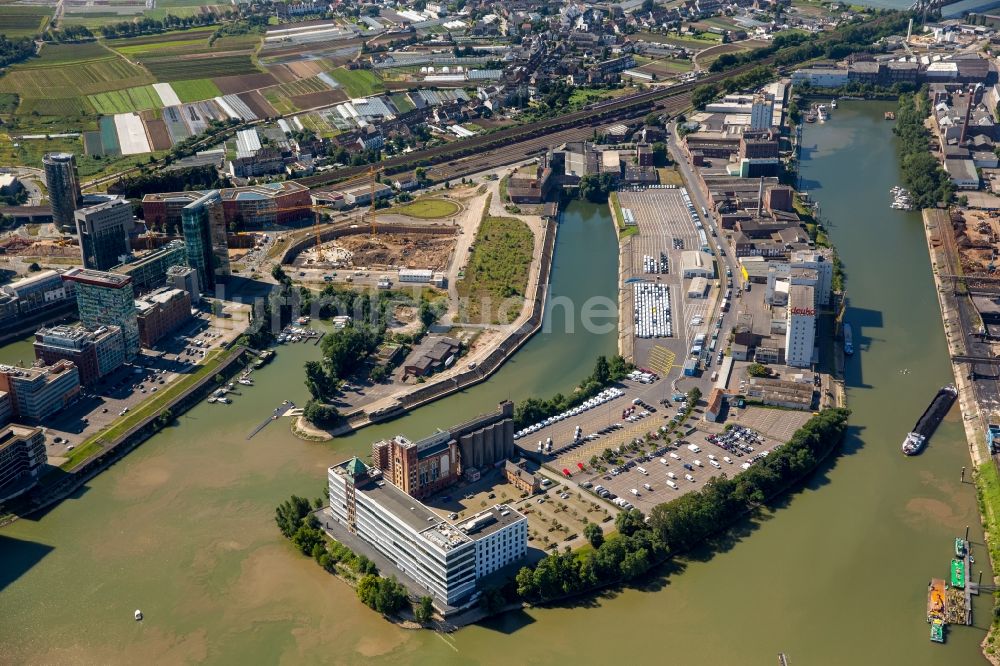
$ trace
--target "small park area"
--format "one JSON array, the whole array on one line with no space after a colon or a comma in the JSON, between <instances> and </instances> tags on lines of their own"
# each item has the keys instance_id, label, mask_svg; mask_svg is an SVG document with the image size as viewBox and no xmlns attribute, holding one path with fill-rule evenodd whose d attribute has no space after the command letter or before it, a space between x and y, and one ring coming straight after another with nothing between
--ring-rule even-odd
<instances>
[{"instance_id":1,"label":"small park area","mask_svg":"<svg viewBox=\"0 0 1000 666\"><path fill-rule=\"evenodd\" d=\"M458 213L461 209L460 205L456 202L445 199L435 198L427 198L414 201L399 207L393 208L390 212L421 219L439 219L449 217Z\"/></svg>"}]
</instances>

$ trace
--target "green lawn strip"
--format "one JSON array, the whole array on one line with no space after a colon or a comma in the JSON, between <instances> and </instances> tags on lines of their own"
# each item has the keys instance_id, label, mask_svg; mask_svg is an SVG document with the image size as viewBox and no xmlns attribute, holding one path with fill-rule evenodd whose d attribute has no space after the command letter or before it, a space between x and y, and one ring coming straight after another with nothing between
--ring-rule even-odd
<instances>
[{"instance_id":1,"label":"green lawn strip","mask_svg":"<svg viewBox=\"0 0 1000 666\"><path fill-rule=\"evenodd\" d=\"M184 377L141 404L124 416L118 419L105 429L94 434L68 455L67 460L59 467L66 471L71 471L102 448L102 444L112 442L135 426L148 416L162 411L169 402L188 389L202 378L215 372L220 364L222 352L217 350L209 352L209 358L193 373Z\"/></svg>"},{"instance_id":2,"label":"green lawn strip","mask_svg":"<svg viewBox=\"0 0 1000 666\"><path fill-rule=\"evenodd\" d=\"M609 199L612 203L616 224L619 230L619 236L623 239L635 234L639 231L636 225L628 226L624 225L624 219L620 203L617 192L613 192L609 195Z\"/></svg>"},{"instance_id":3,"label":"green lawn strip","mask_svg":"<svg viewBox=\"0 0 1000 666\"><path fill-rule=\"evenodd\" d=\"M438 219L447 217L455 214L460 210L460 206L454 202L445 199L429 198L415 201L399 207L389 210L392 212L412 217L423 219Z\"/></svg>"}]
</instances>

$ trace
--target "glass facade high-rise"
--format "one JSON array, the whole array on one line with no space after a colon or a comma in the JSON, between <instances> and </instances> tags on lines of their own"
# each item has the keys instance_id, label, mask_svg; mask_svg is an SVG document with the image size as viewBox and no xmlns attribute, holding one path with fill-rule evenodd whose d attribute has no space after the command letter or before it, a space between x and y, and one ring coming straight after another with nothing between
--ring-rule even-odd
<instances>
[{"instance_id":1,"label":"glass facade high-rise","mask_svg":"<svg viewBox=\"0 0 1000 666\"><path fill-rule=\"evenodd\" d=\"M211 191L182 208L182 227L187 250L188 265L197 271L199 287L206 292L212 291L218 282L230 275L230 264L228 254L227 230L221 197L218 191Z\"/></svg>"},{"instance_id":2,"label":"glass facade high-rise","mask_svg":"<svg viewBox=\"0 0 1000 666\"><path fill-rule=\"evenodd\" d=\"M74 214L84 267L102 271L107 270L121 263L131 252L128 235L134 225L131 205L125 199L117 199L76 210Z\"/></svg>"},{"instance_id":3,"label":"glass facade high-rise","mask_svg":"<svg viewBox=\"0 0 1000 666\"><path fill-rule=\"evenodd\" d=\"M187 267L187 255L184 242L180 240L174 240L161 247L110 268L111 272L131 276L133 280L133 287L137 294L146 292L166 285L168 281L168 272L170 268L177 266Z\"/></svg>"},{"instance_id":4,"label":"glass facade high-rise","mask_svg":"<svg viewBox=\"0 0 1000 666\"><path fill-rule=\"evenodd\" d=\"M113 273L75 268L63 274L64 280L75 283L80 323L89 328L97 328L101 326L120 326L124 338L126 359L131 360L139 354L140 341L135 300L131 277Z\"/></svg>"},{"instance_id":5,"label":"glass facade high-rise","mask_svg":"<svg viewBox=\"0 0 1000 666\"><path fill-rule=\"evenodd\" d=\"M53 213L53 220L58 229L65 232L73 232L75 228L74 211L82 206L82 197L74 153L59 152L45 154L42 160L50 203Z\"/></svg>"}]
</instances>

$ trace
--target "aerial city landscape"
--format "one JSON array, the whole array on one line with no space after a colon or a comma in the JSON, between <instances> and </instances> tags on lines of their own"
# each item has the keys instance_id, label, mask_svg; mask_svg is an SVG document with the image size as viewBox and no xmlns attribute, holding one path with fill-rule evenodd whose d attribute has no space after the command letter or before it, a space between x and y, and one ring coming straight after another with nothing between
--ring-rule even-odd
<instances>
[{"instance_id":1,"label":"aerial city landscape","mask_svg":"<svg viewBox=\"0 0 1000 666\"><path fill-rule=\"evenodd\" d=\"M0 616L0 663L477 663L636 660L684 664L1000 664L1000 1L893 0L856 4L815 0L403 1L0 0Z\"/></svg>"}]
</instances>

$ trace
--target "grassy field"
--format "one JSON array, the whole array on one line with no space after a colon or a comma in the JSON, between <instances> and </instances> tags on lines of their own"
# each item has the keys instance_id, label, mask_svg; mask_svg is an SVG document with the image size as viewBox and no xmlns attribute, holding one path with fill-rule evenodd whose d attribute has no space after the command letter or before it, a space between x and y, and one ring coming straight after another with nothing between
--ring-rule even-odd
<instances>
[{"instance_id":1,"label":"grassy field","mask_svg":"<svg viewBox=\"0 0 1000 666\"><path fill-rule=\"evenodd\" d=\"M292 82L281 84L276 87L282 94L289 97L318 92L324 92L330 90L329 86L317 77L309 77Z\"/></svg>"},{"instance_id":2,"label":"grassy field","mask_svg":"<svg viewBox=\"0 0 1000 666\"><path fill-rule=\"evenodd\" d=\"M88 96L90 102L98 113L105 115L158 108L163 106L159 96L151 85L131 88Z\"/></svg>"},{"instance_id":3,"label":"grassy field","mask_svg":"<svg viewBox=\"0 0 1000 666\"><path fill-rule=\"evenodd\" d=\"M486 217L481 223L464 276L456 285L460 298L465 299L462 315L466 321L474 323L509 323L501 320L513 321L520 312L526 289L534 245L534 235L526 224L517 219ZM506 299L510 299L508 304L503 303Z\"/></svg>"},{"instance_id":4,"label":"grassy field","mask_svg":"<svg viewBox=\"0 0 1000 666\"><path fill-rule=\"evenodd\" d=\"M1000 477L995 466L992 461L988 461L978 468L975 478L980 509L984 524L993 572L993 581L1000 579ZM1000 618L994 611L992 624L986 640L985 650L987 654L995 655L1000 641ZM994 592L994 605L998 605L998 600Z\"/></svg>"},{"instance_id":5,"label":"grassy field","mask_svg":"<svg viewBox=\"0 0 1000 666\"><path fill-rule=\"evenodd\" d=\"M171 87L181 101L186 103L208 99L222 95L217 86L210 79L196 79L181 81L171 82Z\"/></svg>"},{"instance_id":6,"label":"grassy field","mask_svg":"<svg viewBox=\"0 0 1000 666\"><path fill-rule=\"evenodd\" d=\"M377 93L384 89L381 80L368 70L351 70L341 67L331 71L330 74L345 90L351 98L356 98L363 97Z\"/></svg>"},{"instance_id":7,"label":"grassy field","mask_svg":"<svg viewBox=\"0 0 1000 666\"><path fill-rule=\"evenodd\" d=\"M41 33L53 15L53 7L42 7L4 4L0 8L0 32L10 38L30 37Z\"/></svg>"},{"instance_id":8,"label":"grassy field","mask_svg":"<svg viewBox=\"0 0 1000 666\"><path fill-rule=\"evenodd\" d=\"M638 228L636 225L626 226L623 223L624 218L617 192L611 192L609 197L615 216L615 222L617 226L620 240L638 233Z\"/></svg>"},{"instance_id":9,"label":"grassy field","mask_svg":"<svg viewBox=\"0 0 1000 666\"><path fill-rule=\"evenodd\" d=\"M181 59L174 57L160 57L140 59L140 63L150 71L157 81L170 82L177 80L185 80L257 73L260 71L253 62L251 54L238 54L234 55L208 56L203 58Z\"/></svg>"},{"instance_id":10,"label":"grassy field","mask_svg":"<svg viewBox=\"0 0 1000 666\"><path fill-rule=\"evenodd\" d=\"M689 35L682 36L675 34L666 35L657 33L641 32L636 34L637 39L653 43L666 44L684 48L701 49L709 47L713 45L721 43L721 36L708 33L703 33L697 37Z\"/></svg>"},{"instance_id":11,"label":"grassy field","mask_svg":"<svg viewBox=\"0 0 1000 666\"><path fill-rule=\"evenodd\" d=\"M438 219L448 217L454 215L459 212L460 206L456 203L447 199L431 198L417 200L402 206L391 209L389 212L422 219Z\"/></svg>"},{"instance_id":12,"label":"grassy field","mask_svg":"<svg viewBox=\"0 0 1000 666\"><path fill-rule=\"evenodd\" d=\"M415 106L404 93L394 93L390 98L393 103L401 113L406 113L415 109Z\"/></svg>"},{"instance_id":13,"label":"grassy field","mask_svg":"<svg viewBox=\"0 0 1000 666\"><path fill-rule=\"evenodd\" d=\"M202 378L215 372L219 366L223 352L217 350L209 352L205 362L194 372L182 378L138 406L127 415L116 420L108 427L91 436L69 454L66 461L61 465L61 469L69 472L103 448L103 443L109 443L129 430L151 414L155 414L162 410L167 403L179 395Z\"/></svg>"},{"instance_id":14,"label":"grassy field","mask_svg":"<svg viewBox=\"0 0 1000 666\"><path fill-rule=\"evenodd\" d=\"M70 118L94 114L95 110L86 97L71 97L69 98L25 98L21 102L17 112L22 116L29 116L63 118Z\"/></svg>"}]
</instances>

